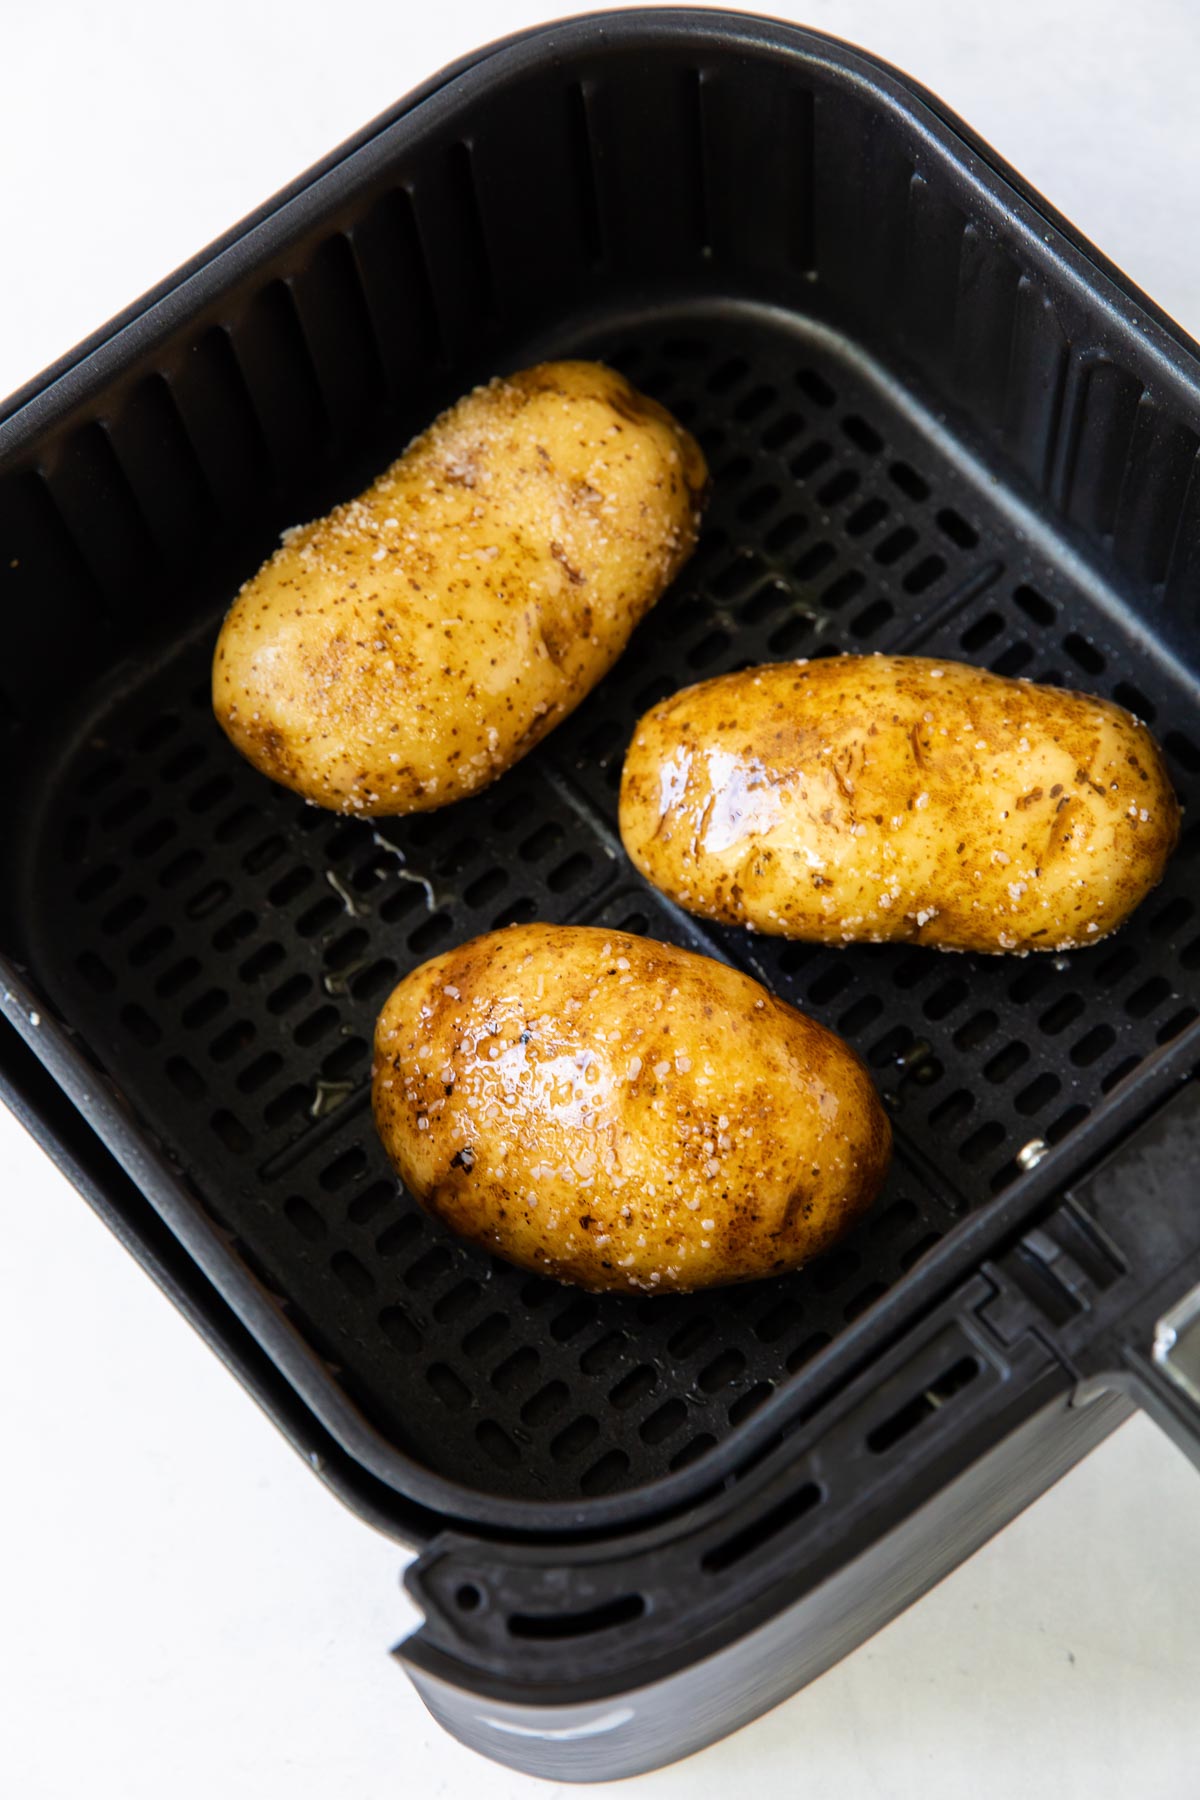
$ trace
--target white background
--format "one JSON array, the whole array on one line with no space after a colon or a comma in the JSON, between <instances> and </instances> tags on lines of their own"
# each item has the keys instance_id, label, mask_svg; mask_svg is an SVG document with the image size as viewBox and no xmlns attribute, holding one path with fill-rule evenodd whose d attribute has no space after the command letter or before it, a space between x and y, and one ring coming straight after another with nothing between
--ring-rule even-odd
<instances>
[{"instance_id":1,"label":"white background","mask_svg":"<svg viewBox=\"0 0 1200 1800\"><path fill-rule=\"evenodd\" d=\"M0 1417L4 1430L0 1543L0 1789L15 1800L210 1800L372 1800L384 1796L536 1797L554 1790L483 1763L438 1732L384 1651L415 1623L396 1581L403 1557L335 1503L7 1115L0 1115ZM1200 1789L1200 1488L1184 1459L1137 1419L933 1594L804 1694L688 1764L607 1790L638 1800L835 1793L839 1800L1091 1800ZM0 394L10 391L446 60L512 28L547 17L546 0L279 0L208 0L201 6L0 0ZM1192 332L1200 336L1200 10L1189 0L988 0L815 0L786 12L878 51L938 92Z\"/></svg>"}]
</instances>

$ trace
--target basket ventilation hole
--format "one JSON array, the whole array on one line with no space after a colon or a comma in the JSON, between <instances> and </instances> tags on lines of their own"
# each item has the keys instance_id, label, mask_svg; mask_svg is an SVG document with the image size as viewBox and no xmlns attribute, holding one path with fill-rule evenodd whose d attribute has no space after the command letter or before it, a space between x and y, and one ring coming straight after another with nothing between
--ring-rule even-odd
<instances>
[{"instance_id":1,"label":"basket ventilation hole","mask_svg":"<svg viewBox=\"0 0 1200 1800\"><path fill-rule=\"evenodd\" d=\"M586 1610L551 1614L512 1613L508 1620L508 1630L514 1637L532 1640L562 1640L589 1636L628 1623L642 1616L646 1609L644 1598L639 1594L628 1594Z\"/></svg>"},{"instance_id":2,"label":"basket ventilation hole","mask_svg":"<svg viewBox=\"0 0 1200 1800\"><path fill-rule=\"evenodd\" d=\"M976 1357L968 1356L957 1361L925 1389L869 1432L866 1439L867 1448L873 1454L882 1454L906 1437L945 1403L975 1380L981 1369Z\"/></svg>"},{"instance_id":3,"label":"basket ventilation hole","mask_svg":"<svg viewBox=\"0 0 1200 1800\"><path fill-rule=\"evenodd\" d=\"M720 1573L760 1549L816 1507L822 1499L822 1491L817 1484L810 1482L803 1485L745 1528L707 1550L701 1558L701 1569L708 1574Z\"/></svg>"}]
</instances>

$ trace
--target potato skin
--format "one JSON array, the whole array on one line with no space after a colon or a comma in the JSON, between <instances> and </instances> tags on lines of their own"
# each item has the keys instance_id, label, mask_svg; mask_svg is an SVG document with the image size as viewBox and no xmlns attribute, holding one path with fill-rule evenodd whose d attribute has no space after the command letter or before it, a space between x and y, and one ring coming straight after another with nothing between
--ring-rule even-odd
<instances>
[{"instance_id":1,"label":"potato skin","mask_svg":"<svg viewBox=\"0 0 1200 1800\"><path fill-rule=\"evenodd\" d=\"M485 786L525 754L582 699L619 656L634 628L694 548L707 472L699 446L668 414L613 371L593 362L546 363L476 389L437 419L363 494L309 525L295 528L261 570L243 586L220 631L212 670L215 717L236 747L262 772L324 807L372 816L438 808Z\"/></svg>"},{"instance_id":2,"label":"potato skin","mask_svg":"<svg viewBox=\"0 0 1200 1800\"><path fill-rule=\"evenodd\" d=\"M795 1268L825 1248L872 1203L890 1156L891 1130L866 1069L841 1040L723 963L618 931L533 924L486 935L425 963L399 983L382 1010L376 1029L373 1101L377 1129L397 1171L416 1198L458 1233L518 1265L596 1290L667 1292L751 1279Z\"/></svg>"},{"instance_id":3,"label":"potato skin","mask_svg":"<svg viewBox=\"0 0 1200 1800\"><path fill-rule=\"evenodd\" d=\"M1147 729L1116 705L1089 696L1005 679L965 665L917 657L843 657L760 667L683 689L648 712L637 725L623 771L619 821L626 851L645 877L692 912L766 933L827 942L912 940L949 950L998 953L1073 949L1098 941L1120 925L1160 879L1179 832L1179 809L1159 752Z\"/></svg>"}]
</instances>

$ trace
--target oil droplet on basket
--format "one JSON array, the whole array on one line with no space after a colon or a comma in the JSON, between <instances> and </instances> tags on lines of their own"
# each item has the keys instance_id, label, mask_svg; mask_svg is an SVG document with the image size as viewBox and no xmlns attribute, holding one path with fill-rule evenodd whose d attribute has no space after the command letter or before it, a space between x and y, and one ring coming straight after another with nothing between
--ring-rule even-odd
<instances>
[{"instance_id":1,"label":"oil droplet on basket","mask_svg":"<svg viewBox=\"0 0 1200 1800\"><path fill-rule=\"evenodd\" d=\"M932 1045L925 1039L916 1039L911 1046L896 1056L895 1061L897 1068L901 1070L903 1079L927 1085L937 1079L939 1068L934 1058Z\"/></svg>"},{"instance_id":2,"label":"oil droplet on basket","mask_svg":"<svg viewBox=\"0 0 1200 1800\"><path fill-rule=\"evenodd\" d=\"M326 869L324 873L327 882L341 901L345 912L351 918L365 917L370 915L371 908L364 902L352 895L335 871Z\"/></svg>"},{"instance_id":3,"label":"oil droplet on basket","mask_svg":"<svg viewBox=\"0 0 1200 1800\"><path fill-rule=\"evenodd\" d=\"M317 1120L327 1117L339 1107L355 1092L355 1085L348 1081L328 1081L324 1079L318 1079L315 1085L314 1098L308 1110L310 1117Z\"/></svg>"},{"instance_id":4,"label":"oil droplet on basket","mask_svg":"<svg viewBox=\"0 0 1200 1800\"><path fill-rule=\"evenodd\" d=\"M376 847L385 852L395 864L393 872L399 879L407 881L422 888L424 894L426 909L431 915L436 909L436 897L430 880L422 874L407 867L404 852L383 835L378 829L373 829L370 835Z\"/></svg>"},{"instance_id":5,"label":"oil droplet on basket","mask_svg":"<svg viewBox=\"0 0 1200 1800\"><path fill-rule=\"evenodd\" d=\"M349 994L352 981L361 973L371 965L370 959L364 958L353 962L338 970L324 973L321 978L321 984L325 992L331 997L344 997Z\"/></svg>"}]
</instances>

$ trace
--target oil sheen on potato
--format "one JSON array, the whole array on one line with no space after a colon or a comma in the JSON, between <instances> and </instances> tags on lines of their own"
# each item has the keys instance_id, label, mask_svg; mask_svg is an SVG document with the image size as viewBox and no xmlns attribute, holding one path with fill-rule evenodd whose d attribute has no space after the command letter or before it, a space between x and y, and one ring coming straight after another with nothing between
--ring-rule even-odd
<instances>
[{"instance_id":1,"label":"oil sheen on potato","mask_svg":"<svg viewBox=\"0 0 1200 1800\"><path fill-rule=\"evenodd\" d=\"M645 938L594 928L531 924L486 935L425 963L402 981L383 1008L376 1030L373 1102L377 1129L409 1191L454 1231L521 1266L590 1288L656 1293L741 1281L794 1269L828 1247L870 1206L887 1171L890 1127L866 1070L843 1041L725 964Z\"/></svg>"},{"instance_id":2,"label":"oil sheen on potato","mask_svg":"<svg viewBox=\"0 0 1200 1800\"><path fill-rule=\"evenodd\" d=\"M1098 941L1120 925L1161 878L1179 831L1179 809L1158 748L1146 728L1121 708L1091 696L999 677L965 665L917 657L845 656L749 669L684 689L650 710L637 725L624 767L620 803L620 832L631 859L650 881L692 912L766 933L833 943L913 941L949 950L992 952L1075 949Z\"/></svg>"}]
</instances>

